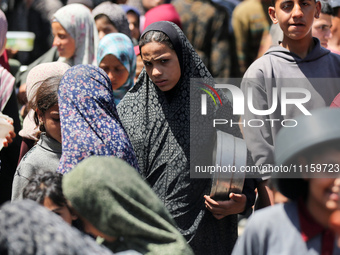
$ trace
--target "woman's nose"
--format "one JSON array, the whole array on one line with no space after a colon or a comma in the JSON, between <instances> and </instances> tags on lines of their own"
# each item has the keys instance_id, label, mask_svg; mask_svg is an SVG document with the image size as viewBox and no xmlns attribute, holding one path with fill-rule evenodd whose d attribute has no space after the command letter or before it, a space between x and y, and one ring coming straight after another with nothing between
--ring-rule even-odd
<instances>
[{"instance_id":1,"label":"woman's nose","mask_svg":"<svg viewBox=\"0 0 340 255\"><path fill-rule=\"evenodd\" d=\"M162 74L159 68L155 67L154 67L152 71L152 75L156 77L161 75Z\"/></svg>"},{"instance_id":2,"label":"woman's nose","mask_svg":"<svg viewBox=\"0 0 340 255\"><path fill-rule=\"evenodd\" d=\"M56 35L53 40L53 46L59 46L60 45L60 41L58 37Z\"/></svg>"}]
</instances>

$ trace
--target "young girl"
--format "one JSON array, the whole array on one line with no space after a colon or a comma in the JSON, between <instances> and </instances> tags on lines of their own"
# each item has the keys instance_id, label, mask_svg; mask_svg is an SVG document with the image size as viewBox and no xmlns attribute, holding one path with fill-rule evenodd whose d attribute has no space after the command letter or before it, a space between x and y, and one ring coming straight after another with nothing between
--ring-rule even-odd
<instances>
[{"instance_id":1,"label":"young girl","mask_svg":"<svg viewBox=\"0 0 340 255\"><path fill-rule=\"evenodd\" d=\"M190 104L199 102L191 102L191 93L200 94L200 90L191 86L192 78L202 79L213 86L212 77L195 51L179 27L173 23L164 21L151 24L142 35L140 41L140 51L145 67L141 73L134 87L127 93L118 106L118 110L124 127L128 134L137 156L142 175L148 182L173 216L181 233L184 235L196 254L230 254L237 237L237 213L241 213L254 202L254 183L250 184L250 180L246 180L245 187L242 194L236 194L228 201L220 202L231 210L223 215L222 219L207 210L204 197L211 187L211 179L190 179L190 163L201 158L191 156L191 149L197 149L206 148L206 142L213 139L214 130L207 128L208 120L204 120L200 113L200 105L195 105L193 112ZM231 118L232 107L226 98L222 98L224 106L217 109L224 118ZM240 130L235 125L225 131L239 137L241 136ZM202 120L200 127L195 129L191 117L192 113L197 120ZM190 136L199 137L198 143L193 144ZM217 118L216 111L212 107L207 110L214 110L210 116ZM207 198L210 202L214 200Z\"/></svg>"},{"instance_id":2,"label":"young girl","mask_svg":"<svg viewBox=\"0 0 340 255\"><path fill-rule=\"evenodd\" d=\"M63 177L62 185L65 196L73 208L84 222L84 229L88 232L96 236L102 236L105 240L104 245L111 249L115 254L122 251L133 250L141 254L168 255L192 255L193 253L183 237L176 228L173 219L162 203L146 182L142 180L141 176L128 164L122 160L115 157L99 156L91 156L78 164L72 171Z\"/></svg>"},{"instance_id":3,"label":"young girl","mask_svg":"<svg viewBox=\"0 0 340 255\"><path fill-rule=\"evenodd\" d=\"M62 175L58 173L54 172L46 172L34 175L29 181L28 185L24 188L23 193L23 199L30 199L44 206L51 211L58 215L65 220L68 224L72 225L82 231L83 229L81 223L76 215L71 211L63 194L62 187Z\"/></svg>"},{"instance_id":4,"label":"young girl","mask_svg":"<svg viewBox=\"0 0 340 255\"><path fill-rule=\"evenodd\" d=\"M18 166L14 177L12 191L12 200L22 198L22 192L24 188L28 183L29 180L34 174L49 171L55 172L58 168L59 160L61 156L61 137L58 102L58 94L57 94L59 83L62 77L63 76L53 76L44 80L36 92L35 99L32 105L32 109L36 109L35 116L35 120L41 131L40 138L36 145L28 152L25 155Z\"/></svg>"},{"instance_id":5,"label":"young girl","mask_svg":"<svg viewBox=\"0 0 340 255\"><path fill-rule=\"evenodd\" d=\"M93 18L89 9L81 4L69 4L59 9L54 15L52 22L52 30L54 38L53 45L57 47L58 51L60 57L58 61L67 62L70 66L81 64L95 64L96 60L96 53L98 45L98 33Z\"/></svg>"},{"instance_id":6,"label":"young girl","mask_svg":"<svg viewBox=\"0 0 340 255\"><path fill-rule=\"evenodd\" d=\"M136 69L136 58L132 42L130 38L123 34L119 33L112 33L105 36L99 43L97 60L99 67L103 69L108 75L110 79L112 86L115 103L117 105L126 93L134 84L134 80Z\"/></svg>"},{"instance_id":7,"label":"young girl","mask_svg":"<svg viewBox=\"0 0 340 255\"><path fill-rule=\"evenodd\" d=\"M323 108L311 111L311 116L302 115L296 118L298 125L294 127L284 127L279 132L275 144L275 164L281 168L285 167L292 171L279 171L274 173L272 177L278 191L291 200L289 202L262 209L258 211L250 218L242 235L235 246L233 254L245 254L249 255L256 254L340 254L340 248L337 244L330 220L332 213L340 209L340 135L339 131L340 119L340 109Z\"/></svg>"},{"instance_id":8,"label":"young girl","mask_svg":"<svg viewBox=\"0 0 340 255\"><path fill-rule=\"evenodd\" d=\"M92 12L99 35L100 40L106 35L112 33L122 33L126 35L130 38L131 36L129 25L126 15L123 9L119 4L113 3L109 1L105 1L94 8Z\"/></svg>"},{"instance_id":9,"label":"young girl","mask_svg":"<svg viewBox=\"0 0 340 255\"><path fill-rule=\"evenodd\" d=\"M27 77L26 89L27 100L29 105L35 105L35 99L37 90L45 79L54 76L63 75L68 68L71 68L68 64L60 62L51 62L47 63L44 63L37 65L30 70ZM20 152L19 163L24 155L34 146L39 137L40 131L34 120L35 110L37 109L30 109L28 113L23 122L23 127L19 134L23 139L21 146Z\"/></svg>"},{"instance_id":10,"label":"young girl","mask_svg":"<svg viewBox=\"0 0 340 255\"><path fill-rule=\"evenodd\" d=\"M117 157L126 161L137 170L139 170L137 160L129 139L119 119L114 100L112 87L109 78L105 72L98 67L91 65L78 65L69 69L64 75L59 87L58 97L59 95L60 119L62 138L62 155L59 166L58 172L65 173L71 171L74 166L84 159L93 155L108 155Z\"/></svg>"}]
</instances>

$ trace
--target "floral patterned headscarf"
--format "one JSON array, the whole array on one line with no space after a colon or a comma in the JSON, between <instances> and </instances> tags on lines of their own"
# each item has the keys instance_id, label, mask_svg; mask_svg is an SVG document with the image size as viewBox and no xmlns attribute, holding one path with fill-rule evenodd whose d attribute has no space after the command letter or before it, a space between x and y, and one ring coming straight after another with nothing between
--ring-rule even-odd
<instances>
[{"instance_id":1,"label":"floral patterned headscarf","mask_svg":"<svg viewBox=\"0 0 340 255\"><path fill-rule=\"evenodd\" d=\"M112 33L103 37L101 41L99 42L97 60L98 66L105 56L110 54L115 56L120 62L128 70L129 74L127 81L119 88L113 91L114 96L116 105L117 105L126 93L134 84L134 79L136 71L136 57L133 44L130 38L125 35L121 33Z\"/></svg>"},{"instance_id":2,"label":"floral patterned headscarf","mask_svg":"<svg viewBox=\"0 0 340 255\"><path fill-rule=\"evenodd\" d=\"M76 50L74 56L70 59L60 58L58 61L68 62L71 66L81 64L95 64L96 58L96 53L98 45L98 32L93 18L89 9L81 4L69 4L59 9L54 15L53 22L59 22L64 29L68 32L75 41Z\"/></svg>"},{"instance_id":3,"label":"floral patterned headscarf","mask_svg":"<svg viewBox=\"0 0 340 255\"><path fill-rule=\"evenodd\" d=\"M98 67L91 65L78 65L69 69L64 75L60 83L58 94L62 139L62 154L59 167L58 172L65 173L69 171L82 160L92 155L111 155L123 159L136 169L139 170L135 154L129 139L119 119L115 104L110 80L106 73Z\"/></svg>"}]
</instances>

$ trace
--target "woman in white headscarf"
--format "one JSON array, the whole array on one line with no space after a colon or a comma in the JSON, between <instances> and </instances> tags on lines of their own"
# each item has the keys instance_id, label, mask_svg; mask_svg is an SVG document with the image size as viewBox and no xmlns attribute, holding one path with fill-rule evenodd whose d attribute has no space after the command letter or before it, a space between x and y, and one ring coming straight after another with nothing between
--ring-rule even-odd
<instances>
[{"instance_id":1,"label":"woman in white headscarf","mask_svg":"<svg viewBox=\"0 0 340 255\"><path fill-rule=\"evenodd\" d=\"M57 60L60 61L65 62L72 66L80 64L96 64L96 53L98 45L98 33L92 16L90 10L81 4L69 4L59 9L54 15L52 22L52 32L54 36L53 46L57 47L60 58Z\"/></svg>"}]
</instances>

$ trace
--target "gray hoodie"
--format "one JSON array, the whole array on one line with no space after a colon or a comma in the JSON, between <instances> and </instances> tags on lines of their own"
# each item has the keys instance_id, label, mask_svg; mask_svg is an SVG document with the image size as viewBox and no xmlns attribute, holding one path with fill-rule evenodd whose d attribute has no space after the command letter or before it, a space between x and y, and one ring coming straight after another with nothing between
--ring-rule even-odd
<instances>
[{"instance_id":1,"label":"gray hoodie","mask_svg":"<svg viewBox=\"0 0 340 255\"><path fill-rule=\"evenodd\" d=\"M252 88L253 105L255 109L262 110L270 109L273 104L274 98L278 99L276 110L263 115L255 114L249 110L247 103L245 103L245 112L243 117L243 130L248 149L249 149L256 165L274 164L274 159L273 154L276 134L282 126L293 126L297 124L294 118L301 114L306 114L312 109L329 106L335 97L340 91L340 55L333 54L328 50L320 46L319 40L314 38L316 45L308 55L303 59L295 54L280 46L273 46L262 57L258 59L249 67L244 76L242 81L241 88L245 96L246 102L248 98L247 94L248 88ZM287 96L285 97L296 103L303 98L310 92L311 99L306 98L305 103L301 103L300 108L294 104L287 104L285 115L280 111L284 109L285 103L280 94L284 92ZM303 92L293 92L291 88L299 88ZM278 92L272 95L276 88Z\"/></svg>"},{"instance_id":2,"label":"gray hoodie","mask_svg":"<svg viewBox=\"0 0 340 255\"><path fill-rule=\"evenodd\" d=\"M22 195L23 190L27 185L29 183L29 179L33 177L36 174L40 174L47 171L55 171L57 170L62 151L61 143L57 141L50 137L46 136L46 133L42 133L36 145L28 151L20 162L16 170L13 182L12 189L12 201L15 200L22 199Z\"/></svg>"}]
</instances>

